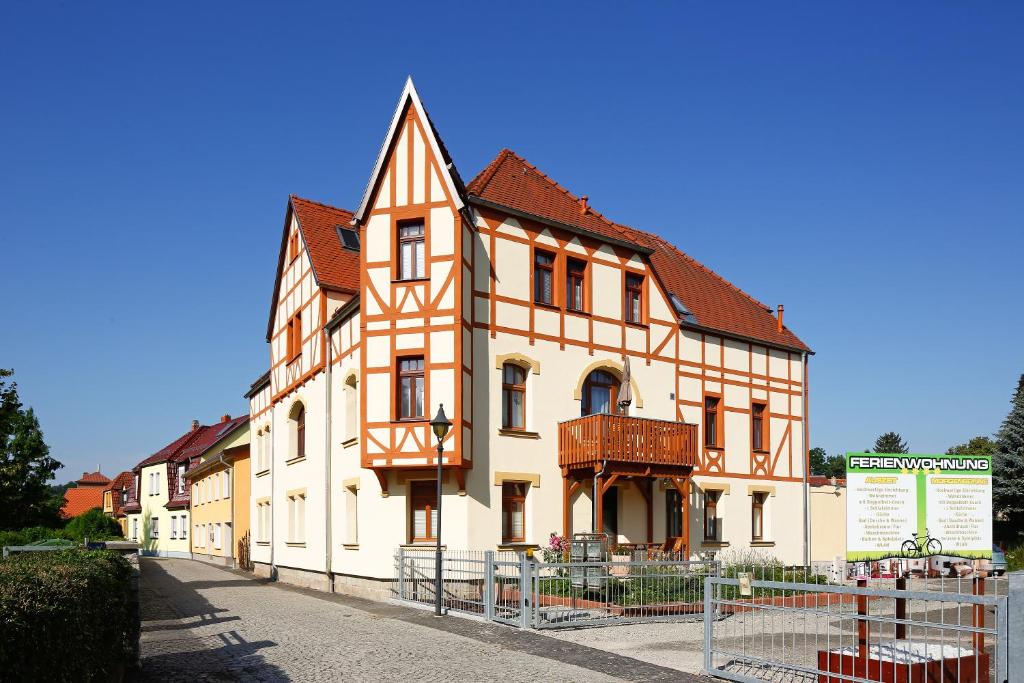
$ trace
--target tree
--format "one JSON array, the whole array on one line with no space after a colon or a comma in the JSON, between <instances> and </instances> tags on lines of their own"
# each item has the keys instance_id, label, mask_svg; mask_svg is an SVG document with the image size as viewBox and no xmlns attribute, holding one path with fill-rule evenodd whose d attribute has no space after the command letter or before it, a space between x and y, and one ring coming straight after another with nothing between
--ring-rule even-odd
<instances>
[{"instance_id":1,"label":"tree","mask_svg":"<svg viewBox=\"0 0 1024 683\"><path fill-rule=\"evenodd\" d=\"M947 455L993 455L996 450L996 442L986 436L978 436L971 439L966 444L960 444L950 447L946 452Z\"/></svg>"},{"instance_id":2,"label":"tree","mask_svg":"<svg viewBox=\"0 0 1024 683\"><path fill-rule=\"evenodd\" d=\"M842 455L827 456L825 449L821 447L816 447L809 450L810 466L810 470L811 474L829 477L845 478L845 457Z\"/></svg>"},{"instance_id":3,"label":"tree","mask_svg":"<svg viewBox=\"0 0 1024 683\"><path fill-rule=\"evenodd\" d=\"M887 432L877 438L874 445L873 452L878 453L892 453L897 454L908 453L909 449L906 442L902 438L899 433L893 432Z\"/></svg>"},{"instance_id":4,"label":"tree","mask_svg":"<svg viewBox=\"0 0 1024 683\"><path fill-rule=\"evenodd\" d=\"M62 464L51 457L34 411L30 408L24 410L18 395L16 382L6 380L13 375L13 370L0 368L0 502L0 530L55 523L57 510L47 483Z\"/></svg>"},{"instance_id":5,"label":"tree","mask_svg":"<svg viewBox=\"0 0 1024 683\"><path fill-rule=\"evenodd\" d=\"M1017 388L1011 401L1011 409L996 436L996 450L993 456L993 509L1000 523L999 527L1005 530L1005 534L1011 542L1020 540L1024 529L1024 375L1020 376Z\"/></svg>"}]
</instances>

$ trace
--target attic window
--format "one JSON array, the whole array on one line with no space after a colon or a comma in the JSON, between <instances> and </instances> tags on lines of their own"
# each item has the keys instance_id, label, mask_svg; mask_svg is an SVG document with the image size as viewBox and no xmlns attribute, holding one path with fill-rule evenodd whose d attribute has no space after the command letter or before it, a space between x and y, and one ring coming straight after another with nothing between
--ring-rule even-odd
<instances>
[{"instance_id":1,"label":"attic window","mask_svg":"<svg viewBox=\"0 0 1024 683\"><path fill-rule=\"evenodd\" d=\"M681 301L676 295L670 293L670 300L675 311L684 321L695 323L696 319L692 313Z\"/></svg>"},{"instance_id":2,"label":"attic window","mask_svg":"<svg viewBox=\"0 0 1024 683\"><path fill-rule=\"evenodd\" d=\"M340 240L344 248L355 251L359 251L360 247L359 234L353 229L341 226L336 226L337 232Z\"/></svg>"}]
</instances>

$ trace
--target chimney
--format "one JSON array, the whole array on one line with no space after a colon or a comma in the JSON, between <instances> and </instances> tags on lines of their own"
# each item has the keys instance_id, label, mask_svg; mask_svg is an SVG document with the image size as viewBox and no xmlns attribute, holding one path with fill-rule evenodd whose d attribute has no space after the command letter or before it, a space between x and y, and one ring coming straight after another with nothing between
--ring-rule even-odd
<instances>
[{"instance_id":1,"label":"chimney","mask_svg":"<svg viewBox=\"0 0 1024 683\"><path fill-rule=\"evenodd\" d=\"M588 200L588 196L582 196L579 198L580 212L581 215L586 215L589 211Z\"/></svg>"},{"instance_id":2,"label":"chimney","mask_svg":"<svg viewBox=\"0 0 1024 683\"><path fill-rule=\"evenodd\" d=\"M200 425L198 420L194 419L193 418L191 427L192 431L194 431L198 429Z\"/></svg>"},{"instance_id":3,"label":"chimney","mask_svg":"<svg viewBox=\"0 0 1024 683\"><path fill-rule=\"evenodd\" d=\"M230 415L226 414L223 414L221 418L221 423L225 423L230 421L231 419Z\"/></svg>"},{"instance_id":4,"label":"chimney","mask_svg":"<svg viewBox=\"0 0 1024 683\"><path fill-rule=\"evenodd\" d=\"M784 306L780 303L777 308L777 330L782 333L783 327L783 322Z\"/></svg>"}]
</instances>

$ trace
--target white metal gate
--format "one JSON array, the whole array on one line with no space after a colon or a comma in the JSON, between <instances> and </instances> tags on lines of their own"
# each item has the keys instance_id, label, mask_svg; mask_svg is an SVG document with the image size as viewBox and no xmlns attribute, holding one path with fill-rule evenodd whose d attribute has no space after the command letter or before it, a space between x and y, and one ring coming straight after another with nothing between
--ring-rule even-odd
<instances>
[{"instance_id":1,"label":"white metal gate","mask_svg":"<svg viewBox=\"0 0 1024 683\"><path fill-rule=\"evenodd\" d=\"M1007 682L1007 597L935 590L900 590L761 580L742 585L739 579L710 576L704 580L704 652L706 673L725 679L746 682L777 681L814 681L818 683L865 683L883 681L925 681L938 683Z\"/></svg>"}]
</instances>

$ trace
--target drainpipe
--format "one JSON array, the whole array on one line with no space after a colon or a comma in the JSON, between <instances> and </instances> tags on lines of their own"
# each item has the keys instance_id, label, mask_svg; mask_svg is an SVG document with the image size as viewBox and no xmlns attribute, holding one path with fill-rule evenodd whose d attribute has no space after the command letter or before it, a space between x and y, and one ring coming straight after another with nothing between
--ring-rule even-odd
<instances>
[{"instance_id":1,"label":"drainpipe","mask_svg":"<svg viewBox=\"0 0 1024 683\"><path fill-rule=\"evenodd\" d=\"M811 547L810 543L811 533L811 522L809 512L809 483L808 474L809 454L808 397L808 355L806 351L802 353L803 367L802 398L803 436L803 463L802 468L803 490L804 536L804 565L809 568L811 564Z\"/></svg>"},{"instance_id":2,"label":"drainpipe","mask_svg":"<svg viewBox=\"0 0 1024 683\"><path fill-rule=\"evenodd\" d=\"M331 484L331 443L332 393L331 389L332 375L332 351L329 333L325 325L323 335L324 352L326 360L325 409L325 493L326 527L325 545L326 551L326 567L325 571L328 579L328 592L334 592L334 583L332 569L332 517Z\"/></svg>"},{"instance_id":3,"label":"drainpipe","mask_svg":"<svg viewBox=\"0 0 1024 683\"><path fill-rule=\"evenodd\" d=\"M275 526L275 520L277 504L276 499L275 485L276 463L274 452L275 450L274 445L277 433L277 427L275 418L277 411L271 408L271 424L272 426L270 444L270 454L271 466L270 470L271 492L271 506L270 535L271 539L270 546L270 580L277 581L277 569L275 563L275 549L276 545ZM271 377L271 390L273 389L273 377Z\"/></svg>"},{"instance_id":4,"label":"drainpipe","mask_svg":"<svg viewBox=\"0 0 1024 683\"><path fill-rule=\"evenodd\" d=\"M606 470L607 460L602 460L601 470L595 474L593 481L593 493L592 497L593 501L592 508L592 525L593 533L603 533L603 530L598 530L597 527L598 508L597 507L600 503L598 486L599 488L599 478L602 477Z\"/></svg>"}]
</instances>

